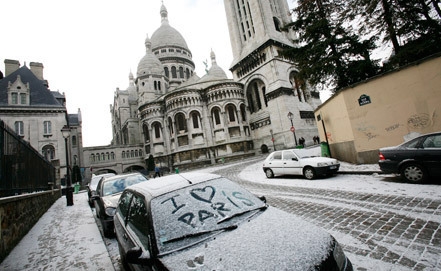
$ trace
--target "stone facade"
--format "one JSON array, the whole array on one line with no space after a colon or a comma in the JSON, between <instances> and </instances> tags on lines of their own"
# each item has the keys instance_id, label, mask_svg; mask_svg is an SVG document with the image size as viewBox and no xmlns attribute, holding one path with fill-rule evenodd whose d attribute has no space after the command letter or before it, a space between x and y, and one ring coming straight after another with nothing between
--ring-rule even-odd
<instances>
[{"instance_id":1,"label":"stone facade","mask_svg":"<svg viewBox=\"0 0 441 271\"><path fill-rule=\"evenodd\" d=\"M314 136L318 134L313 112L320 103L319 95L297 76L297 70L293 62L280 56L280 51L293 45L292 40L296 34L292 32L281 32L282 27L291 21L287 0L274 0L268 1L254 0L240 1L224 0L234 59L230 68L234 79L229 79L223 69L217 65L215 53L211 51L211 68L201 78L195 74L191 51L182 35L168 23L168 11L163 4L160 9L161 25L145 42L146 54L139 62L136 77L129 75L129 87L125 90L116 89L114 97L114 102L111 106L113 136L112 145L117 148L122 145L136 145L142 148L145 160L151 155L155 158L155 162L170 168L182 168L203 164L210 164L256 154L272 148L280 149L293 147L297 144L295 138L305 137L306 142L312 144ZM290 111L293 118L288 118Z\"/></svg>"},{"instance_id":2,"label":"stone facade","mask_svg":"<svg viewBox=\"0 0 441 271\"><path fill-rule=\"evenodd\" d=\"M14 131L25 140L56 167L56 186L60 187L61 183L60 180L66 175L66 153L65 142L60 130L68 123L71 129L71 134L68 140L69 158L71 167L76 165L81 168L81 164L83 155L82 146L82 124L80 111L76 114L68 114L65 106L66 100L64 93L50 91L48 81L43 78L43 64L36 62L30 62L30 70L26 65L20 66L19 61L15 60L5 59L5 71L4 78L0 79L0 118Z\"/></svg>"}]
</instances>

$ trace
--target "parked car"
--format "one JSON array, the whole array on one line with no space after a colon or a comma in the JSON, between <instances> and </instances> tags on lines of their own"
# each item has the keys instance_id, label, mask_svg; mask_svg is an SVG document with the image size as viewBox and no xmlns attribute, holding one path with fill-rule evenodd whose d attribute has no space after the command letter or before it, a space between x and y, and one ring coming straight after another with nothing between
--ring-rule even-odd
<instances>
[{"instance_id":1,"label":"parked car","mask_svg":"<svg viewBox=\"0 0 441 271\"><path fill-rule=\"evenodd\" d=\"M337 159L318 156L310 150L304 149L288 149L290 150L275 151L268 155L263 164L263 170L265 173L267 178L272 178L277 175L302 175L307 179L311 180L322 175L330 176L338 172L340 165Z\"/></svg>"},{"instance_id":2,"label":"parked car","mask_svg":"<svg viewBox=\"0 0 441 271\"><path fill-rule=\"evenodd\" d=\"M119 198L121 194L125 188L138 183L143 182L148 180L145 176L139 173L131 173L129 174L125 174L113 176L105 177L100 180L97 186L96 190L96 194L92 197L95 206L96 214L99 219L103 229L104 236L108 237L112 237L114 232L114 227L113 218Z\"/></svg>"},{"instance_id":3,"label":"parked car","mask_svg":"<svg viewBox=\"0 0 441 271\"><path fill-rule=\"evenodd\" d=\"M409 182L418 183L424 183L431 177L441 177L441 132L422 135L420 136L394 147L379 148L379 166L382 172L400 174L402 178Z\"/></svg>"},{"instance_id":4,"label":"parked car","mask_svg":"<svg viewBox=\"0 0 441 271\"><path fill-rule=\"evenodd\" d=\"M93 196L96 195L96 188L100 179L104 177L114 176L116 174L112 173L104 173L106 174L93 175L90 181L87 185L88 201L90 206L93 207L94 207L94 203L92 199Z\"/></svg>"},{"instance_id":5,"label":"parked car","mask_svg":"<svg viewBox=\"0 0 441 271\"><path fill-rule=\"evenodd\" d=\"M237 184L221 176L207 173L186 173L170 175L127 187L120 198L114 219L115 231L121 260L126 269L139 270L290 270L353 270L351 263L336 240L327 232L293 215L267 205L263 197L257 197Z\"/></svg>"}]
</instances>

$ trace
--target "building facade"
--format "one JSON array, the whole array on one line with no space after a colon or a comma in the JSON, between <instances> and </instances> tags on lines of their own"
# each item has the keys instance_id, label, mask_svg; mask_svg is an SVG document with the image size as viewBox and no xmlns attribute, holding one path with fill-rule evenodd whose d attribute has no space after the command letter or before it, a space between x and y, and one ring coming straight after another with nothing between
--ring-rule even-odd
<instances>
[{"instance_id":1,"label":"building facade","mask_svg":"<svg viewBox=\"0 0 441 271\"><path fill-rule=\"evenodd\" d=\"M287 0L250 0L238 1L226 0L224 1L234 59L230 68L233 78L229 78L224 70L217 65L215 52L211 52L211 65L206 74L200 77L194 72L195 68L191 51L182 35L169 23L167 10L163 3L160 9L161 26L145 42L146 54L139 62L135 76L129 73L129 87L125 90L116 89L113 103L110 107L112 117L113 145L117 147L124 145L141 147L145 161L151 154L161 166L173 169L205 164L211 164L253 155L273 149L278 149L295 147L302 136L309 144L318 133L313 112L320 103L319 93L311 90L309 86L297 76L298 72L293 62L280 56L280 51L294 45L292 41L296 34L291 31L282 31L283 26L291 22ZM89 156L90 165L96 164L99 169L105 170L104 164Z\"/></svg>"},{"instance_id":2,"label":"building facade","mask_svg":"<svg viewBox=\"0 0 441 271\"><path fill-rule=\"evenodd\" d=\"M328 141L332 156L340 160L356 164L371 163L378 163L378 149L383 147L399 145L405 141L422 134L441 131L441 56L438 55L409 65L383 75L365 81L338 91L328 100L316 109L315 113L322 141Z\"/></svg>"},{"instance_id":3,"label":"building facade","mask_svg":"<svg viewBox=\"0 0 441 271\"><path fill-rule=\"evenodd\" d=\"M20 66L19 61L15 60L5 59L5 73L3 78L0 78L0 118L13 130L56 167L56 187L61 187L61 179L64 179L67 172L66 163L66 144L61 132L62 128L70 123L71 133L68 139L69 159L69 164L73 170L74 165L81 169L83 152L82 147L82 135L81 112L77 114L67 114L65 95L58 92L54 92L49 89L48 81L43 78L43 64L36 62L30 62L30 69L26 65Z\"/></svg>"}]
</instances>

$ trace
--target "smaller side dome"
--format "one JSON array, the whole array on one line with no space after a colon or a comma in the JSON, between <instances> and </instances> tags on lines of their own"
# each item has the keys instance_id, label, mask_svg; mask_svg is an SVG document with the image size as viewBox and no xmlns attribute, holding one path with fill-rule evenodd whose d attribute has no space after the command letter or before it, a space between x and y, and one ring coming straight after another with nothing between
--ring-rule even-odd
<instances>
[{"instance_id":1,"label":"smaller side dome","mask_svg":"<svg viewBox=\"0 0 441 271\"><path fill-rule=\"evenodd\" d=\"M215 54L212 50L210 55L212 64L212 65L207 74L202 77L199 82L214 80L228 79L227 75L221 67L217 65Z\"/></svg>"},{"instance_id":2,"label":"smaller side dome","mask_svg":"<svg viewBox=\"0 0 441 271\"><path fill-rule=\"evenodd\" d=\"M147 36L145 43L146 48L146 52L145 56L141 59L138 65L137 73L137 77L140 77L147 74L158 74L163 75L164 73L163 65L162 64L156 56L152 53L151 46L151 41L149 37Z\"/></svg>"}]
</instances>

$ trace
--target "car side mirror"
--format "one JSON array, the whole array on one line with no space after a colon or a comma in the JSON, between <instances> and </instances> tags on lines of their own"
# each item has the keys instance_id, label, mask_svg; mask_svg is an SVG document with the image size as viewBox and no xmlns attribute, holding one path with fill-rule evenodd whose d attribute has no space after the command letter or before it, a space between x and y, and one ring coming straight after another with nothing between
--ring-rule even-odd
<instances>
[{"instance_id":1,"label":"car side mirror","mask_svg":"<svg viewBox=\"0 0 441 271\"><path fill-rule=\"evenodd\" d=\"M99 199L99 195L92 195L91 198L92 201L97 200Z\"/></svg>"},{"instance_id":2,"label":"car side mirror","mask_svg":"<svg viewBox=\"0 0 441 271\"><path fill-rule=\"evenodd\" d=\"M150 263L150 254L148 251L144 253L140 247L134 247L130 249L129 249L126 254L126 259L128 263L145 265Z\"/></svg>"},{"instance_id":3,"label":"car side mirror","mask_svg":"<svg viewBox=\"0 0 441 271\"><path fill-rule=\"evenodd\" d=\"M263 195L258 197L262 202L266 203L267 201L265 196Z\"/></svg>"},{"instance_id":4,"label":"car side mirror","mask_svg":"<svg viewBox=\"0 0 441 271\"><path fill-rule=\"evenodd\" d=\"M298 160L295 156L294 158L293 156L292 161L298 161Z\"/></svg>"}]
</instances>

